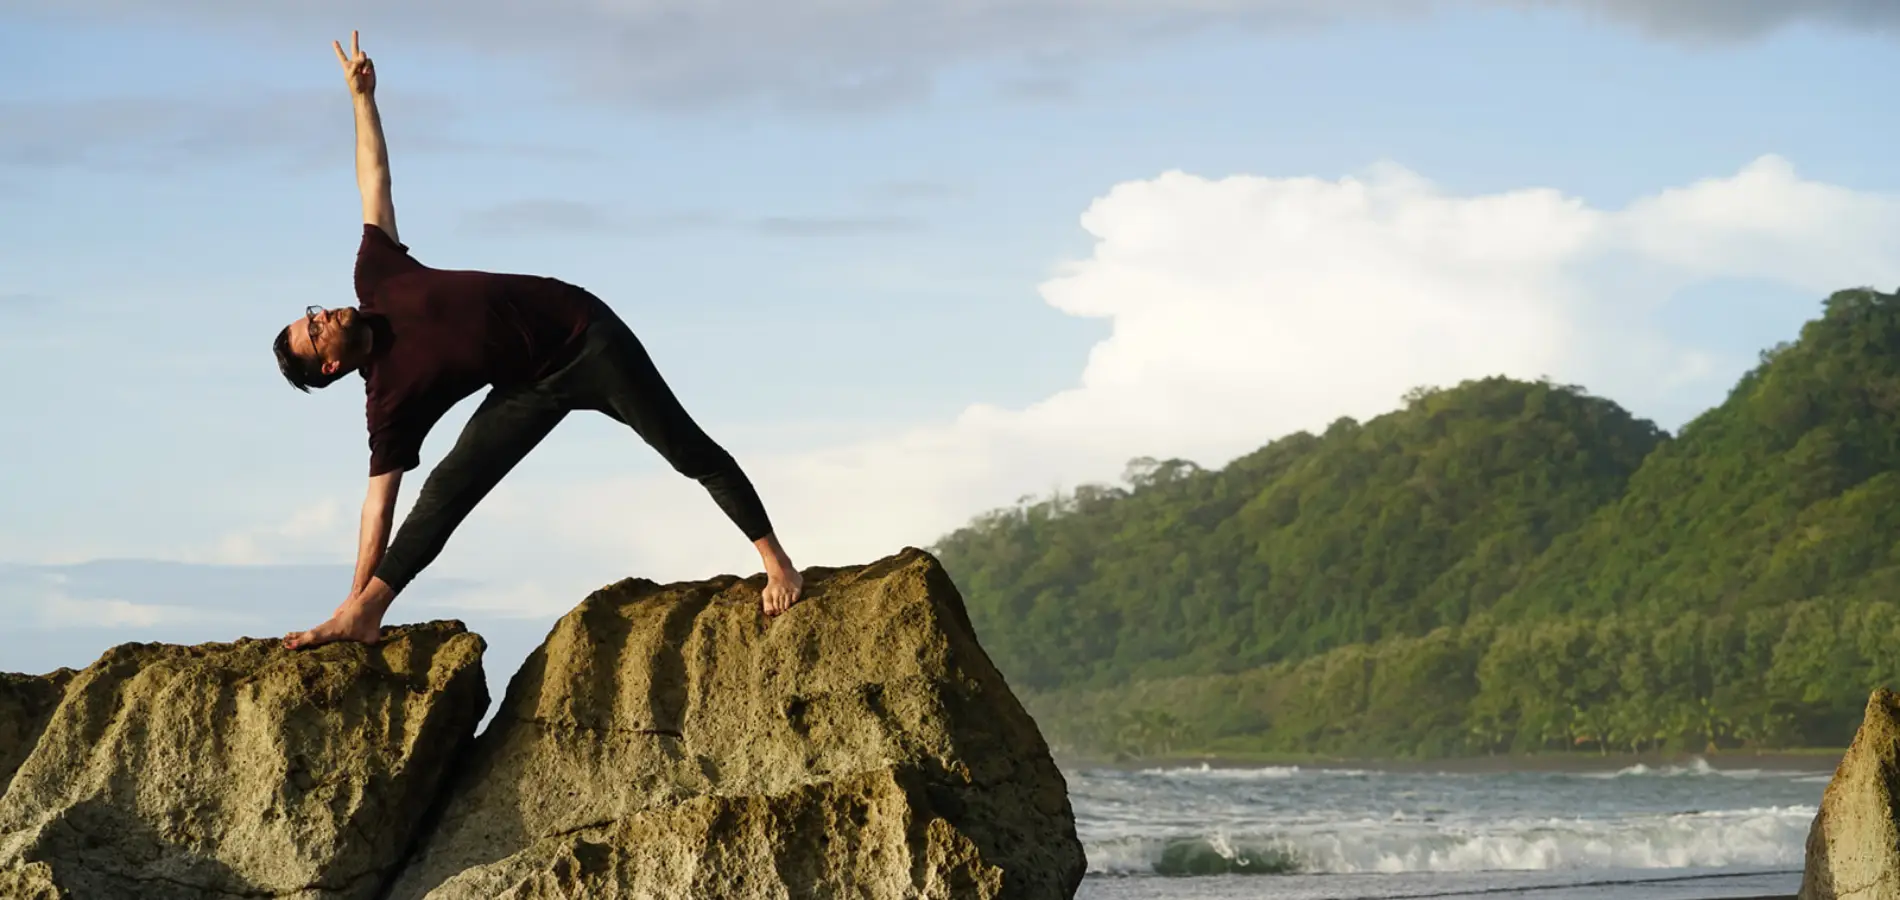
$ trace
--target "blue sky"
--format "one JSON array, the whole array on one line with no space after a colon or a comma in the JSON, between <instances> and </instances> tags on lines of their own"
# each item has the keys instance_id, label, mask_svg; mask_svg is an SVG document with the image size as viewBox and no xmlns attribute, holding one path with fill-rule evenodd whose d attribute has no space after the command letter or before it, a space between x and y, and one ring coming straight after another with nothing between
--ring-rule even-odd
<instances>
[{"instance_id":1,"label":"blue sky","mask_svg":"<svg viewBox=\"0 0 1900 900\"><path fill-rule=\"evenodd\" d=\"M329 42L357 27L378 68L402 237L429 265L549 274L593 288L634 325L689 408L751 471L799 564L849 564L928 542L983 510L1062 485L1114 479L1133 455L1182 455L1211 466L1292 430L1392 409L1407 386L1499 373L1579 382L1671 428L1718 401L1760 348L1793 335L1830 289L1900 281L1900 168L1893 165L1896 13L1873 3L1675 4L1664 18L1633 2L1415 4L1399 0L954 4L660 6L634 3L466 4L451 18L422 3L174 4L160 13L106 0L0 3L0 327L0 615L0 671L84 665L113 642L274 634L318 622L346 593L367 454L358 381L305 398L280 382L265 345L306 303L346 304L359 225L348 98ZM667 580L757 570L757 559L702 492L606 418L574 416L481 506L390 619L461 616L498 643L491 666L504 674L586 590L630 574ZM442 422L423 449L425 471L451 443L474 398ZM403 510L427 471L404 483Z\"/></svg>"}]
</instances>

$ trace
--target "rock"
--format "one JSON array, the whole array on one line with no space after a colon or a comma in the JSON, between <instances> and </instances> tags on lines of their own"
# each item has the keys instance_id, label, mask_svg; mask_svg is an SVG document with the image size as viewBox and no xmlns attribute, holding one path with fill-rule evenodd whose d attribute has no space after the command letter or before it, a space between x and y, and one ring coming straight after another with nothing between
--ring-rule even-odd
<instances>
[{"instance_id":1,"label":"rock","mask_svg":"<svg viewBox=\"0 0 1900 900\"><path fill-rule=\"evenodd\" d=\"M1069 898L1078 888L1085 866L1064 781L1042 736L977 643L957 590L934 558L909 548L865 567L807 570L806 599L773 621L758 609L763 576L667 585L633 579L599 590L562 618L513 679L496 716L450 791L440 821L393 887L391 900L680 897Z\"/></svg>"},{"instance_id":2,"label":"rock","mask_svg":"<svg viewBox=\"0 0 1900 900\"><path fill-rule=\"evenodd\" d=\"M343 643L295 653L268 639L196 646L127 644L112 649L73 678L0 802L0 896L81 900L184 900L269 897L305 900L369 900L384 887L407 850L449 767L467 744L489 701L480 663L485 643L454 621L386 630L377 647Z\"/></svg>"},{"instance_id":3,"label":"rock","mask_svg":"<svg viewBox=\"0 0 1900 900\"><path fill-rule=\"evenodd\" d=\"M1825 790L1806 843L1806 865L1798 900L1886 900L1900 896L1900 828L1895 823L1900 810L1894 790L1900 783L1900 697L1885 688L1871 694L1862 723Z\"/></svg>"},{"instance_id":4,"label":"rock","mask_svg":"<svg viewBox=\"0 0 1900 900\"><path fill-rule=\"evenodd\" d=\"M50 867L43 863L32 863L8 869L0 869L0 897L9 900L68 900L72 895L62 892L55 884Z\"/></svg>"},{"instance_id":5,"label":"rock","mask_svg":"<svg viewBox=\"0 0 1900 900\"><path fill-rule=\"evenodd\" d=\"M760 577L663 585L631 579L596 592L561 620L513 679L494 723L478 741L471 736L489 702L480 668L484 642L454 621L390 629L376 648L345 643L294 653L269 640L195 646L129 644L111 649L84 671L0 678L0 895L8 900L226 900L264 897L309 900L683 897L1072 898L1085 867L1065 784L1042 737L977 642L958 593L934 558L912 548L865 567L807 570L806 600L773 621L759 611Z\"/></svg>"},{"instance_id":6,"label":"rock","mask_svg":"<svg viewBox=\"0 0 1900 900\"><path fill-rule=\"evenodd\" d=\"M34 676L0 673L0 796L4 795L14 773L32 750L73 674L71 669L61 669L44 676Z\"/></svg>"}]
</instances>

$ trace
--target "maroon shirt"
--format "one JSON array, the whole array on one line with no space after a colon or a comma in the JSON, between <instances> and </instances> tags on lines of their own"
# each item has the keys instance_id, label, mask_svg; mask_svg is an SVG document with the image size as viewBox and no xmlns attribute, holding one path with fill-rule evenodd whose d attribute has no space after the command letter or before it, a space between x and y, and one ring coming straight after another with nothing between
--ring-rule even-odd
<instances>
[{"instance_id":1,"label":"maroon shirt","mask_svg":"<svg viewBox=\"0 0 1900 900\"><path fill-rule=\"evenodd\" d=\"M578 287L540 276L437 269L422 265L377 225L365 224L353 277L360 310L376 333L371 358L364 366L371 476L417 467L423 438L439 419L459 401L488 385L505 386L533 380L558 368L573 355L591 318L591 296Z\"/></svg>"}]
</instances>

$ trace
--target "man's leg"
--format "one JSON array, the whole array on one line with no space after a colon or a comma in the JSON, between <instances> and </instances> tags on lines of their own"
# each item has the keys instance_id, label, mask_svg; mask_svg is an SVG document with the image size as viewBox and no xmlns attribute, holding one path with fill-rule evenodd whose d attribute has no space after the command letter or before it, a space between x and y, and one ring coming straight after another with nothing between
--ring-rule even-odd
<instances>
[{"instance_id":1,"label":"man's leg","mask_svg":"<svg viewBox=\"0 0 1900 900\"><path fill-rule=\"evenodd\" d=\"M509 392L491 391L468 421L454 446L427 478L412 509L396 533L377 568L371 584L380 579L389 589L381 603L359 595L346 601L328 621L308 631L293 635L286 641L293 649L341 640L375 643L388 602L439 555L451 534L483 498L562 420L567 410L531 388Z\"/></svg>"},{"instance_id":2,"label":"man's leg","mask_svg":"<svg viewBox=\"0 0 1900 900\"><path fill-rule=\"evenodd\" d=\"M601 324L608 339L604 351L585 374L587 392L598 410L631 427L678 472L701 483L719 507L760 553L769 581L761 604L768 615L779 614L798 600L803 580L778 540L758 492L735 459L695 422L668 386L638 338L618 318L609 318Z\"/></svg>"}]
</instances>

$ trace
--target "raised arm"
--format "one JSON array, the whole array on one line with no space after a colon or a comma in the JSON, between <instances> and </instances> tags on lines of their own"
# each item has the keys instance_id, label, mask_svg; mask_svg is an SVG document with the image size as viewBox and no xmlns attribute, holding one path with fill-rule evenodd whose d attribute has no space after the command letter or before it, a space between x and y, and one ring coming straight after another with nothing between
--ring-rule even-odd
<instances>
[{"instance_id":1,"label":"raised arm","mask_svg":"<svg viewBox=\"0 0 1900 900\"><path fill-rule=\"evenodd\" d=\"M346 55L339 41L332 44L344 70L354 102L356 147L356 169L365 223L378 226L394 240L400 241L396 228L386 144L375 98L376 79L373 62L361 51L357 32L353 30L351 52Z\"/></svg>"}]
</instances>

